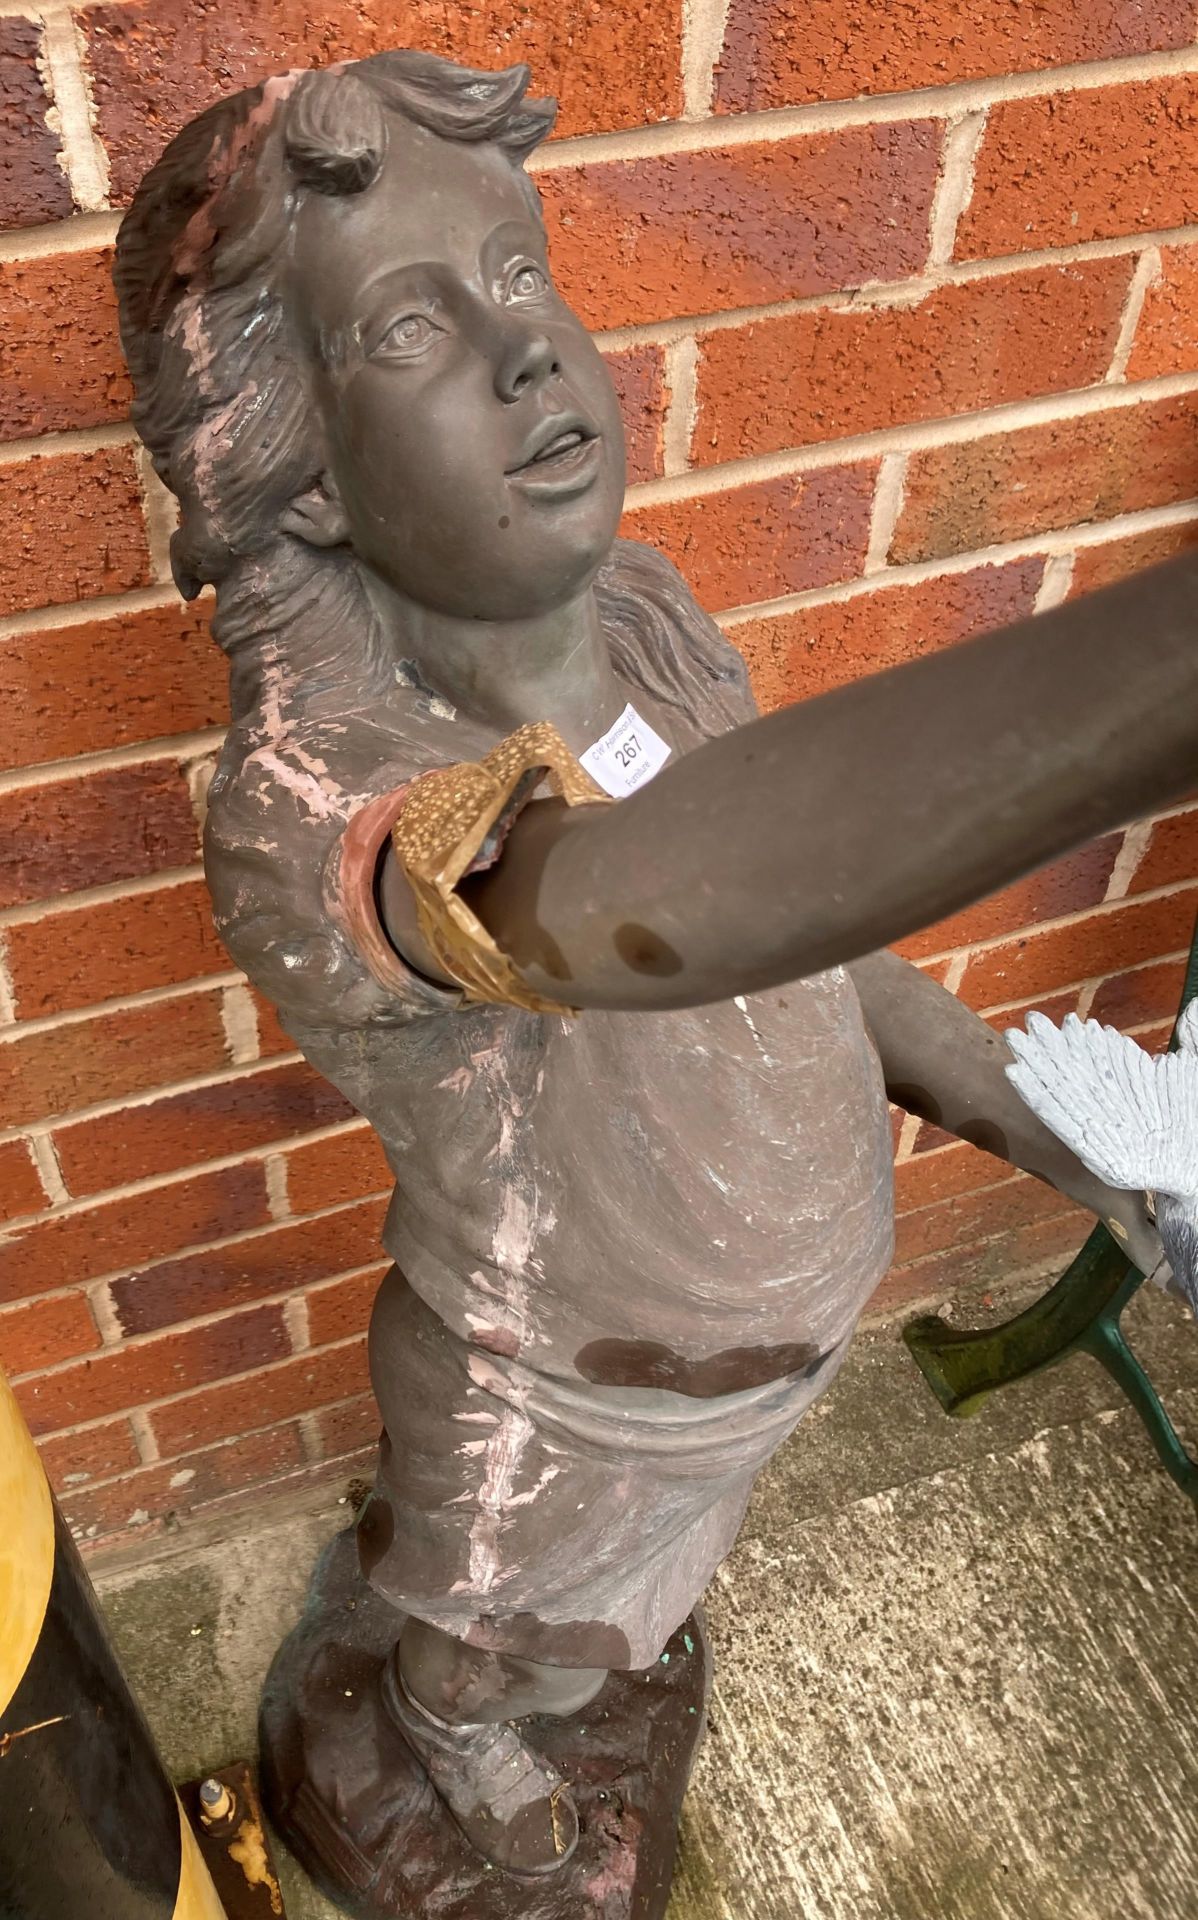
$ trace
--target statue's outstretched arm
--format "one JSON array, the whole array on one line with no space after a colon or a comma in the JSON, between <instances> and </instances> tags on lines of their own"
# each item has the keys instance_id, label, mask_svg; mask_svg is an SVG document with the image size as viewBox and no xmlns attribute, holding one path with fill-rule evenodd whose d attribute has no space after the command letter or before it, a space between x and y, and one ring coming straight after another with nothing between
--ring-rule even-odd
<instances>
[{"instance_id":1,"label":"statue's outstretched arm","mask_svg":"<svg viewBox=\"0 0 1198 1920\"><path fill-rule=\"evenodd\" d=\"M1143 1195L1114 1189L1103 1182L1029 1108L1006 1076L1014 1057L1004 1037L938 983L893 952L881 951L852 963L849 969L883 1067L889 1099L895 1104L1043 1180L1105 1220L1140 1270L1151 1273L1162 1258L1161 1246Z\"/></svg>"},{"instance_id":2,"label":"statue's outstretched arm","mask_svg":"<svg viewBox=\"0 0 1198 1920\"><path fill-rule=\"evenodd\" d=\"M770 715L706 743L616 807L568 809L553 800L526 806L492 872L469 883L475 912L537 990L568 1005L628 1009L684 1006L763 989L870 953L959 909L1086 839L1188 794L1198 777L1198 559L1188 556L1083 600ZM416 965L397 910L387 925Z\"/></svg>"}]
</instances>

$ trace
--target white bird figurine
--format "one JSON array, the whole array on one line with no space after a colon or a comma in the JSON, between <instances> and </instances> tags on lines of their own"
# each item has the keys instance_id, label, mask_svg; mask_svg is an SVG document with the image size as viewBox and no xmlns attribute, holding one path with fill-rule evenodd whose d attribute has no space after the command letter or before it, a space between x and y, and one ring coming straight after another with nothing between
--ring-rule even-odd
<instances>
[{"instance_id":1,"label":"white bird figurine","mask_svg":"<svg viewBox=\"0 0 1198 1920\"><path fill-rule=\"evenodd\" d=\"M1155 1195L1157 1228L1176 1281L1198 1316L1198 999L1189 1004L1178 1023L1175 1052L1154 1056L1117 1030L1070 1014L1059 1029L1042 1014L1028 1014L1026 1031L1008 1030L1005 1037L1017 1060L1005 1070L1023 1100L1096 1176L1115 1189L1147 1192Z\"/></svg>"}]
</instances>

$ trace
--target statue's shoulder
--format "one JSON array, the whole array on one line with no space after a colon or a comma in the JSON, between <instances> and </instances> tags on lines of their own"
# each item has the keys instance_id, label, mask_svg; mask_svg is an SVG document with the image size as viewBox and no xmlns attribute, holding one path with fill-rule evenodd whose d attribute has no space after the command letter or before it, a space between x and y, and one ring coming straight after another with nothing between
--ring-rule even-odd
<instances>
[{"instance_id":1,"label":"statue's shoulder","mask_svg":"<svg viewBox=\"0 0 1198 1920\"><path fill-rule=\"evenodd\" d=\"M267 861L280 876L290 871L313 876L354 815L371 800L402 787L416 771L411 743L378 721L349 707L332 717L293 711L282 718L274 711L251 708L229 729L208 794L205 842L208 855L218 852L229 871L246 860L257 866Z\"/></svg>"},{"instance_id":2,"label":"statue's shoulder","mask_svg":"<svg viewBox=\"0 0 1198 1920\"><path fill-rule=\"evenodd\" d=\"M307 706L300 701L281 708L265 703L246 709L227 733L210 797L215 806L234 815L294 807L317 819L345 818L368 799L397 787L445 757L447 735L453 732L441 712L427 713L425 701L398 679L393 697L361 701L352 696Z\"/></svg>"}]
</instances>

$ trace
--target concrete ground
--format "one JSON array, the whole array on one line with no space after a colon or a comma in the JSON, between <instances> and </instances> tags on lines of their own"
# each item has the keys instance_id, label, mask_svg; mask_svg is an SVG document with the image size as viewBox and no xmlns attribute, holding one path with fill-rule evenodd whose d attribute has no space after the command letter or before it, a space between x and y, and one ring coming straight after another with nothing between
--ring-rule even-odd
<instances>
[{"instance_id":1,"label":"concrete ground","mask_svg":"<svg viewBox=\"0 0 1198 1920\"><path fill-rule=\"evenodd\" d=\"M946 1420L892 1333L861 1337L836 1386L762 1478L742 1538L708 1596L718 1670L710 1733L692 1784L670 1920L1195 1920L1198 1898L1198 1516L1157 1466L1136 1419L1092 1363L1082 1359L998 1398L973 1422ZM172 1770L181 1778L252 1751L257 1691L275 1645L298 1613L311 1560L349 1510L329 1497L319 1512L260 1508L218 1538L186 1531L152 1562L101 1572L101 1590L128 1672L145 1703ZM1137 1302L1129 1324L1179 1427L1198 1441L1198 1332L1176 1306L1155 1295ZM325 1920L334 1913L289 1862L284 1877L289 1920Z\"/></svg>"}]
</instances>

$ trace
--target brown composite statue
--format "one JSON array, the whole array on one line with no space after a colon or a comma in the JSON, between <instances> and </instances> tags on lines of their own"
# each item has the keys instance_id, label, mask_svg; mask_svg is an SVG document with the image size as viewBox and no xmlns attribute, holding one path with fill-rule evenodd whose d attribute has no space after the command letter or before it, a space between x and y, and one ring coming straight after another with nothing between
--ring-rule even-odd
<instances>
[{"instance_id":1,"label":"brown composite statue","mask_svg":"<svg viewBox=\"0 0 1198 1920\"><path fill-rule=\"evenodd\" d=\"M376 1127L397 1178L369 1352L385 1432L370 1504L319 1569L306 1619L279 1656L263 1709L264 1765L277 1819L334 1898L357 1914L657 1920L667 1900L676 1820L706 1696L706 1643L690 1612L734 1539L757 1472L829 1383L892 1251L889 1098L1053 1183L1109 1221L1145 1269L1161 1257L1143 1199L1108 1190L1032 1116L1005 1079L1006 1043L885 944L1192 786L1198 734L1195 562L759 720L739 658L660 555L615 539L625 485L621 420L602 356L553 288L537 195L522 162L552 124L552 106L525 99L526 71L482 75L409 51L316 73L295 72L221 102L185 128L144 182L119 236L117 280L139 430L182 510L171 553L183 594L215 586L214 634L230 657L232 724L211 791L205 856L220 935L306 1055Z\"/></svg>"}]
</instances>

